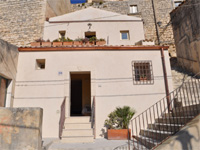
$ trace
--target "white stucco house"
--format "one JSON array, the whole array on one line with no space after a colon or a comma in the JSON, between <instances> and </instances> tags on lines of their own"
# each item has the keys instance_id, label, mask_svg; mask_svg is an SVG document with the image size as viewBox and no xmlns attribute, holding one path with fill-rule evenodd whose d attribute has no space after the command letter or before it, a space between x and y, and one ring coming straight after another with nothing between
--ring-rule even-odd
<instances>
[{"instance_id":1,"label":"white stucco house","mask_svg":"<svg viewBox=\"0 0 200 150\"><path fill-rule=\"evenodd\" d=\"M66 137L68 142L73 142L73 137L84 137L83 142L88 142L96 138L103 138L106 131L104 124L107 115L117 107L127 105L134 108L137 112L137 115L162 98L166 96L166 88L164 80L163 65L161 54L162 48L164 53L169 90L172 91L172 85L170 65L168 54L167 47L153 46L96 46L90 47L83 46L71 47L23 47L19 48L19 54L14 103L14 107L42 107L44 112L43 119L43 137L58 137L59 125L59 121L61 113L61 105L66 98L65 109L66 122L63 132L63 141ZM84 113L85 108L93 109L93 104L95 98L95 129L94 133L92 132L90 116L92 115L92 112ZM81 140L74 139L76 142ZM146 78L142 78L145 74Z\"/></svg>"},{"instance_id":2,"label":"white stucco house","mask_svg":"<svg viewBox=\"0 0 200 150\"><path fill-rule=\"evenodd\" d=\"M119 106L129 106L133 108L137 111L136 115L142 112L160 99L167 95L166 88L172 92L172 85L171 72L168 51L168 47L156 46L149 46L147 41L147 45L135 46L135 43L144 39L143 23L140 18L123 15L93 8L86 9L49 19L45 24L44 33L44 40L50 39L52 41L62 36L72 38L70 39L83 38L89 36L94 36L105 39L107 44L103 46L88 46L84 45L80 46L71 46L23 47L19 47L19 53L15 91L14 103L14 107L39 107L43 108L43 137L59 137L60 132L63 141L70 142L92 142L94 138L105 138L106 130L104 123L109 113ZM63 118L65 118L64 124L62 124ZM163 71L166 71L166 75Z\"/></svg>"},{"instance_id":3,"label":"white stucco house","mask_svg":"<svg viewBox=\"0 0 200 150\"><path fill-rule=\"evenodd\" d=\"M143 22L141 18L131 16L123 15L116 13L103 10L91 7L85 9L67 14L60 16L54 17L45 22L44 33L43 39L52 41L61 37L69 38L74 40L78 38L82 38L94 36L98 38L98 39L102 38L106 40L107 45L133 45L137 42L144 39Z\"/></svg>"}]
</instances>

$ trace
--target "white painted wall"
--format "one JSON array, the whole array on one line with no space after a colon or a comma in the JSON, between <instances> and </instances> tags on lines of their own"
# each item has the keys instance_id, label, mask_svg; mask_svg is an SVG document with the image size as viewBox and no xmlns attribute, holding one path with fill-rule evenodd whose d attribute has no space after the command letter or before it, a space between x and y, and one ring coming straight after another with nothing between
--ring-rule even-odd
<instances>
[{"instance_id":1,"label":"white painted wall","mask_svg":"<svg viewBox=\"0 0 200 150\"><path fill-rule=\"evenodd\" d=\"M48 40L52 41L58 38L59 38L59 31L66 31L66 38L68 37L74 40L79 37L80 38L84 38L85 36L85 32L92 31L92 32L96 32L96 37L99 38L103 38L107 41L107 45L135 45L135 43L139 41L144 39L143 24L143 22L94 22L64 23L59 23L61 24L55 23L51 23L45 22L44 35L43 39L44 38L45 40L50 39ZM120 31L122 30L127 30L129 31L130 39L128 40L121 40L120 35ZM89 31L88 23L92 24L91 28Z\"/></svg>"},{"instance_id":2,"label":"white painted wall","mask_svg":"<svg viewBox=\"0 0 200 150\"><path fill-rule=\"evenodd\" d=\"M97 129L96 134L98 139L102 137L102 131L105 130L104 126L104 122L108 114L118 106L128 105L136 109L137 113L136 115L140 113L165 96L165 90L163 72L161 60L161 53L157 50L147 51L143 50L125 51L127 50L113 51L103 51L98 50L94 51L65 51L43 52L20 52L19 56L18 69L14 105L16 107L40 107L44 109L43 128L43 137L58 137L58 129L60 113L60 106L63 100L64 96L67 96L67 116L69 111L69 99L70 87L69 83L70 72L77 71L91 71L91 97L96 96L96 103L97 109L96 119ZM134 60L152 60L153 70L155 81L153 85L134 85L132 78L132 69L131 62ZM170 66L167 49L165 52L165 57L169 82L169 88L172 92L172 84ZM46 66L45 70L35 70L35 65L36 59L46 59ZM63 72L59 76L58 72Z\"/></svg>"},{"instance_id":3,"label":"white painted wall","mask_svg":"<svg viewBox=\"0 0 200 150\"><path fill-rule=\"evenodd\" d=\"M91 7L85 9L70 13L60 16L54 17L49 19L50 22L45 22L44 32L43 37L43 39L52 41L58 38L59 38L59 31L66 31L66 38L68 37L74 40L78 38L85 38L85 32L92 31L92 32L96 32L96 37L99 38L104 38L107 42L108 45L135 45L135 43L139 41L144 39L144 36L143 23L142 19L137 17L124 15L112 12L99 9ZM129 33L130 39L126 40L121 40L120 30L121 31L129 31ZM91 28L89 29L88 23L91 23ZM65 21L61 23L54 23L60 21Z\"/></svg>"}]
</instances>

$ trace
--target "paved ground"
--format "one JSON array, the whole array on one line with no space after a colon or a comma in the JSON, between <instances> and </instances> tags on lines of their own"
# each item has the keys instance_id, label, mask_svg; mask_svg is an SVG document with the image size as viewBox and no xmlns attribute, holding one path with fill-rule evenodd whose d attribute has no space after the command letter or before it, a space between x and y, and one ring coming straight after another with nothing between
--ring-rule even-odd
<instances>
[{"instance_id":1,"label":"paved ground","mask_svg":"<svg viewBox=\"0 0 200 150\"><path fill-rule=\"evenodd\" d=\"M72 143L74 144L68 143L62 143L57 139L43 139L44 143L43 142L44 148L43 150L118 150L122 149L124 150L128 150L128 141L126 140L116 140L98 139L94 140L94 143Z\"/></svg>"}]
</instances>

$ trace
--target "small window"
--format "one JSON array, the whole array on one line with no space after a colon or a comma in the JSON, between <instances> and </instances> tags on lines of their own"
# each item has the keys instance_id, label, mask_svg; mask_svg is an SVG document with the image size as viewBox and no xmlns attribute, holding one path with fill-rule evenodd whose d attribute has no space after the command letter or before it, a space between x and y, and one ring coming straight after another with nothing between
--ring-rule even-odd
<instances>
[{"instance_id":1,"label":"small window","mask_svg":"<svg viewBox=\"0 0 200 150\"><path fill-rule=\"evenodd\" d=\"M138 9L137 5L130 5L130 13L138 13Z\"/></svg>"},{"instance_id":2,"label":"small window","mask_svg":"<svg viewBox=\"0 0 200 150\"><path fill-rule=\"evenodd\" d=\"M37 70L44 69L45 69L45 59L36 59L36 68Z\"/></svg>"},{"instance_id":3,"label":"small window","mask_svg":"<svg viewBox=\"0 0 200 150\"><path fill-rule=\"evenodd\" d=\"M85 37L88 38L96 37L96 32L85 32Z\"/></svg>"},{"instance_id":4,"label":"small window","mask_svg":"<svg viewBox=\"0 0 200 150\"><path fill-rule=\"evenodd\" d=\"M150 61L132 61L132 65L133 79L133 83L136 84L153 84L154 82L153 72L152 67L152 62Z\"/></svg>"},{"instance_id":5,"label":"small window","mask_svg":"<svg viewBox=\"0 0 200 150\"><path fill-rule=\"evenodd\" d=\"M129 31L120 31L121 36L121 40L129 40Z\"/></svg>"},{"instance_id":6,"label":"small window","mask_svg":"<svg viewBox=\"0 0 200 150\"><path fill-rule=\"evenodd\" d=\"M65 37L66 31L59 31L59 38L64 39Z\"/></svg>"},{"instance_id":7,"label":"small window","mask_svg":"<svg viewBox=\"0 0 200 150\"><path fill-rule=\"evenodd\" d=\"M182 2L183 1L176 1L174 2L175 8L179 6Z\"/></svg>"}]
</instances>

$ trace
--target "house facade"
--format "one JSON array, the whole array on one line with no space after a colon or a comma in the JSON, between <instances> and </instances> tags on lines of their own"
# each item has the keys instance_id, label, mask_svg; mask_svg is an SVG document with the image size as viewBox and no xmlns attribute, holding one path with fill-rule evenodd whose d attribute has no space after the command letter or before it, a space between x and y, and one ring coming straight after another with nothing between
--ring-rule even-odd
<instances>
[{"instance_id":1,"label":"house facade","mask_svg":"<svg viewBox=\"0 0 200 150\"><path fill-rule=\"evenodd\" d=\"M171 13L171 17L174 35L177 52L177 59L179 64L188 71L193 72L191 73L196 74L200 72L200 20L199 16L200 10L200 6L198 5L199 1L195 0L191 1L192 0L187 0L189 1L186 1L178 7L173 11Z\"/></svg>"},{"instance_id":2,"label":"house facade","mask_svg":"<svg viewBox=\"0 0 200 150\"><path fill-rule=\"evenodd\" d=\"M90 7L89 8L78 11L60 16L56 17L50 18L48 22L45 22L44 32L43 39L52 41L59 38L63 36L67 39L68 38L75 40L79 38L91 37L93 36L99 39L101 38L106 40L106 45L133 45L137 42L144 39L143 23L141 19L136 17L132 17L99 9Z\"/></svg>"},{"instance_id":3,"label":"house facade","mask_svg":"<svg viewBox=\"0 0 200 150\"><path fill-rule=\"evenodd\" d=\"M139 114L153 104L166 95L165 77L163 71L163 63L161 57L161 51L164 50L164 55L166 67L168 85L169 91L172 91L172 83L169 59L167 47L149 46L100 46L88 47L84 46L72 47L60 47L23 47L19 48L18 72L16 81L15 92L14 107L39 107L43 108L43 137L58 137L59 123L61 112L61 105L66 97L65 111L66 121L81 116L92 116L93 104L95 99L95 129L94 134L96 138L103 138L106 133L104 122L110 112L114 110L116 107L126 105L132 107L137 111L136 115ZM83 111L88 107L92 110L88 114Z\"/></svg>"}]
</instances>

